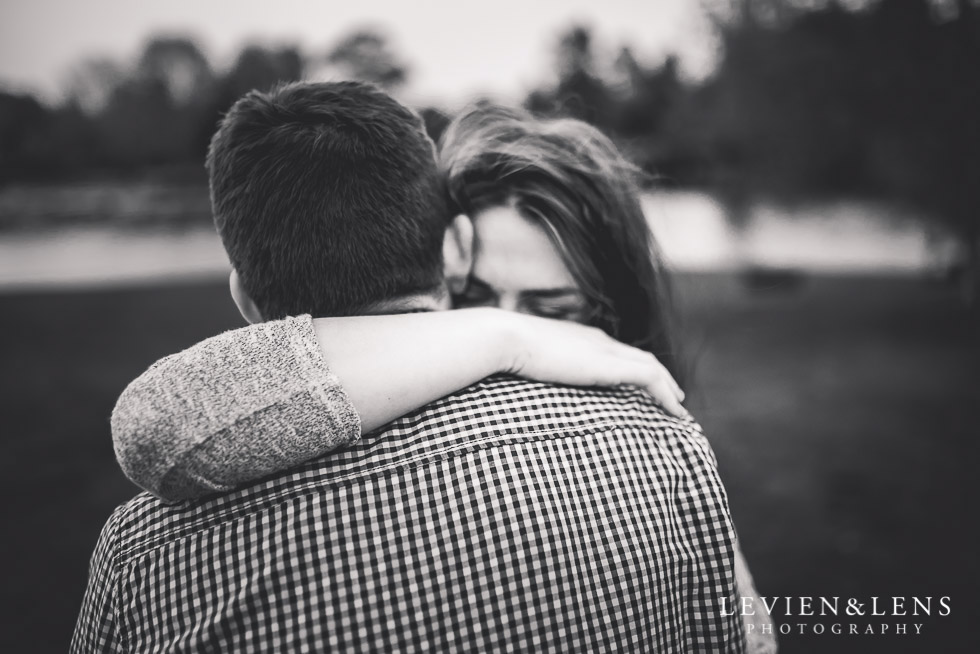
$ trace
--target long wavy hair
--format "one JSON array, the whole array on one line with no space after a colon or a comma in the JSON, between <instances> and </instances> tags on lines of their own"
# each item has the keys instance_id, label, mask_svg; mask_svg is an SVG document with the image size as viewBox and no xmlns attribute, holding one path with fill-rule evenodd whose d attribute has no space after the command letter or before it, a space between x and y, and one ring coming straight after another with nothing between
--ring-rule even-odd
<instances>
[{"instance_id":1,"label":"long wavy hair","mask_svg":"<svg viewBox=\"0 0 980 654\"><path fill-rule=\"evenodd\" d=\"M590 305L588 324L601 328L614 338L653 353L679 382L682 374L670 327L673 321L669 287L660 251L641 209L638 179L641 172L625 159L608 137L587 123L572 119L539 119L519 110L483 104L466 109L450 123L440 142L440 161L446 174L450 196L458 212L473 216L491 207L512 204L521 215L545 228Z\"/></svg>"}]
</instances>

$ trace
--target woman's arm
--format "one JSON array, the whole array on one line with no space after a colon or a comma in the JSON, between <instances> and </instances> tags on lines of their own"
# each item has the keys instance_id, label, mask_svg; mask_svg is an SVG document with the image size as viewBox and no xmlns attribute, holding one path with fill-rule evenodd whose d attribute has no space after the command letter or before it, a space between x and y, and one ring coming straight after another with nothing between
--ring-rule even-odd
<instances>
[{"instance_id":1,"label":"woman's arm","mask_svg":"<svg viewBox=\"0 0 980 654\"><path fill-rule=\"evenodd\" d=\"M472 309L446 312L320 319L301 317L259 324L216 336L158 362L126 388L111 417L114 444L121 467L134 483L167 500L181 500L224 491L327 453L404 414L497 372L507 372L542 381L581 385L635 384L646 388L672 412L681 413L679 388L653 356L617 342L596 329L491 309Z\"/></svg>"},{"instance_id":2,"label":"woman's arm","mask_svg":"<svg viewBox=\"0 0 980 654\"><path fill-rule=\"evenodd\" d=\"M113 443L119 464L130 481L164 499L174 501L230 490L245 483L285 469L356 440L360 434L359 418L340 383L324 362L309 315L258 324L220 334L155 363L125 389L116 403L111 420Z\"/></svg>"},{"instance_id":3,"label":"woman's arm","mask_svg":"<svg viewBox=\"0 0 980 654\"><path fill-rule=\"evenodd\" d=\"M684 395L664 367L651 354L623 344L594 328L488 308L425 313L314 319L313 324L322 353L359 414L364 434L409 412L496 373L509 373L539 381L585 386L610 386L627 383L643 387L674 415L687 414L681 405Z\"/></svg>"}]
</instances>

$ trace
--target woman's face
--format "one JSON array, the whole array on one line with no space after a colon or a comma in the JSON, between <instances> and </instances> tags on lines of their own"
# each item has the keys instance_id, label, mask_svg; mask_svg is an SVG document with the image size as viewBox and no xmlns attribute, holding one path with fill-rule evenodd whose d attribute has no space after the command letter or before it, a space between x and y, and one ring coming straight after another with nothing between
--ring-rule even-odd
<instances>
[{"instance_id":1,"label":"woman's face","mask_svg":"<svg viewBox=\"0 0 980 654\"><path fill-rule=\"evenodd\" d=\"M542 226L524 217L513 206L505 205L488 209L471 216L474 226L474 258L472 272L467 290L462 297L457 298L457 307L489 306L549 318L585 322L588 316L588 304L557 248Z\"/></svg>"}]
</instances>

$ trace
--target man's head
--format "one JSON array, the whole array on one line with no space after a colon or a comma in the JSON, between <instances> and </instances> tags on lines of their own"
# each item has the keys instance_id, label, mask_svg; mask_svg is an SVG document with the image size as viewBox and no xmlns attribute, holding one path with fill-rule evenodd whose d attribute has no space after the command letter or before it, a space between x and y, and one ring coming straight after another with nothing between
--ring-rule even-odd
<instances>
[{"instance_id":1,"label":"man's head","mask_svg":"<svg viewBox=\"0 0 980 654\"><path fill-rule=\"evenodd\" d=\"M289 84L267 93L251 92L239 100L229 111L212 140L207 162L215 223L234 268L232 287L239 306L248 319L268 319L305 313L321 316L353 315L372 311L402 297L439 294L443 288L443 240L451 220L443 179L437 167L433 145L417 115L375 87L355 82Z\"/></svg>"}]
</instances>

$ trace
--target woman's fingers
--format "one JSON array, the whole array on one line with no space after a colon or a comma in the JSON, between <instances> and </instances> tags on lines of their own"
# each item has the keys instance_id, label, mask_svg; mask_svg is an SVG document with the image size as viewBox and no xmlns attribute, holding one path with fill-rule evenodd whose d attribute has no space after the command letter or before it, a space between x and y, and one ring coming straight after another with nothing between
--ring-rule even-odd
<instances>
[{"instance_id":1,"label":"woman's fingers","mask_svg":"<svg viewBox=\"0 0 980 654\"><path fill-rule=\"evenodd\" d=\"M681 404L681 395L672 378L658 361L655 367L648 362L634 363L630 373L631 377L623 382L638 386L644 389L670 413L677 417L685 417L689 415Z\"/></svg>"},{"instance_id":2,"label":"woman's fingers","mask_svg":"<svg viewBox=\"0 0 980 654\"><path fill-rule=\"evenodd\" d=\"M667 370L654 356L644 351L641 356L635 348L619 344L604 349L602 359L589 363L587 355L581 362L594 371L591 383L598 385L607 385L628 384L640 387L648 393L670 413L678 417L685 417L690 414L682 407L683 393Z\"/></svg>"},{"instance_id":3,"label":"woman's fingers","mask_svg":"<svg viewBox=\"0 0 980 654\"><path fill-rule=\"evenodd\" d=\"M513 314L511 318L517 326L516 352L507 371L541 381L588 386L610 386L623 383L642 387L669 412L679 418L689 415L681 405L685 395L667 369L650 353L617 341L598 328Z\"/></svg>"},{"instance_id":4,"label":"woman's fingers","mask_svg":"<svg viewBox=\"0 0 980 654\"><path fill-rule=\"evenodd\" d=\"M585 354L583 361L595 371L591 383L600 385L631 384L642 388L647 392L670 413L677 417L686 417L690 415L681 404L684 398L684 393L670 373L654 355L644 350L616 341L600 330L592 328L587 334L601 355L595 362L589 362L589 349L584 347L580 354Z\"/></svg>"},{"instance_id":5,"label":"woman's fingers","mask_svg":"<svg viewBox=\"0 0 980 654\"><path fill-rule=\"evenodd\" d=\"M654 383L654 387L660 392L651 392L655 397L661 400L662 406L670 413L679 418L688 416L689 414L681 404L681 400L674 388L665 378L661 377Z\"/></svg>"},{"instance_id":6,"label":"woman's fingers","mask_svg":"<svg viewBox=\"0 0 980 654\"><path fill-rule=\"evenodd\" d=\"M660 378L664 379L680 402L684 400L685 394L671 374L656 357L656 356L644 350L631 346L617 342L623 356L636 361L650 371L651 379L655 379Z\"/></svg>"}]
</instances>

